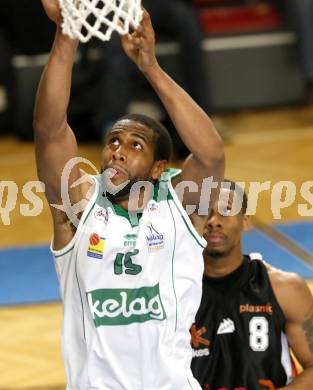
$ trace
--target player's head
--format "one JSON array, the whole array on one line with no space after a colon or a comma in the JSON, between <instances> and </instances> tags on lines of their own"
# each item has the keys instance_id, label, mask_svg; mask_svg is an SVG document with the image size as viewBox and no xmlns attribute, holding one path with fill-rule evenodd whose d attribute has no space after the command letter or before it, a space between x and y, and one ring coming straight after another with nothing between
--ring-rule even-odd
<instances>
[{"instance_id":1,"label":"player's head","mask_svg":"<svg viewBox=\"0 0 313 390\"><path fill-rule=\"evenodd\" d=\"M138 114L131 114L120 118L106 135L102 155L102 171L109 168L113 168L114 173L111 180L116 187L129 179L129 184L116 194L115 199L119 199L126 198L129 194L132 185L138 181L156 181L164 171L171 156L172 150L172 141L168 132L164 126L158 122L144 115Z\"/></svg>"},{"instance_id":2,"label":"player's head","mask_svg":"<svg viewBox=\"0 0 313 390\"><path fill-rule=\"evenodd\" d=\"M224 180L221 186L219 196L212 206L206 225L204 233L204 237L207 241L207 245L204 252L208 257L216 259L230 256L233 252L238 253L241 249L241 235L244 230L248 229L249 223L249 218L246 214L247 206L247 197L243 189L230 180Z\"/></svg>"}]
</instances>

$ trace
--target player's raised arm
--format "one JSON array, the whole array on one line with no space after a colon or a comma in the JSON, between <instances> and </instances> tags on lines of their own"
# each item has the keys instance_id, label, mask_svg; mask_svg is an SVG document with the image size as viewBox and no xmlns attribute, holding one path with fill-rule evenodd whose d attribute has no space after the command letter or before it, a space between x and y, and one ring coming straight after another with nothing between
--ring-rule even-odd
<instances>
[{"instance_id":1,"label":"player's raised arm","mask_svg":"<svg viewBox=\"0 0 313 390\"><path fill-rule=\"evenodd\" d=\"M270 274L271 281L277 298L286 318L286 334L289 345L303 368L303 372L294 378L288 386L281 388L281 390L311 390L313 386L313 297L305 281L297 275L283 272L276 270Z\"/></svg>"},{"instance_id":2,"label":"player's raised arm","mask_svg":"<svg viewBox=\"0 0 313 390\"><path fill-rule=\"evenodd\" d=\"M192 153L186 160L179 181L193 181L200 187L204 178L211 176L217 181L223 180L224 171L224 151L222 141L209 117L205 113L182 88L175 83L159 66L155 54L155 37L149 14L145 10L142 24L133 34L127 35L122 38L122 43L125 51L131 60L135 62L138 67L148 80L160 98L164 106L172 120L182 140ZM189 204L198 205L200 192L194 193L190 192L184 196L184 205Z\"/></svg>"},{"instance_id":3,"label":"player's raised arm","mask_svg":"<svg viewBox=\"0 0 313 390\"><path fill-rule=\"evenodd\" d=\"M47 14L57 27L55 38L48 62L43 72L40 83L38 88L34 112L34 128L37 168L39 178L45 183L47 200L51 204L61 204L61 177L64 166L71 158L77 156L77 145L75 137L67 122L67 111L71 86L72 70L78 43L64 36L61 32L60 26L62 18L57 0L41 0ZM54 246L63 247L71 238L74 232L70 229L64 229L64 225L68 222L65 214L51 207L54 223ZM69 194L72 203L76 203L83 198L83 189L78 186L71 190ZM70 176L68 187L80 177L79 167L75 166Z\"/></svg>"}]
</instances>

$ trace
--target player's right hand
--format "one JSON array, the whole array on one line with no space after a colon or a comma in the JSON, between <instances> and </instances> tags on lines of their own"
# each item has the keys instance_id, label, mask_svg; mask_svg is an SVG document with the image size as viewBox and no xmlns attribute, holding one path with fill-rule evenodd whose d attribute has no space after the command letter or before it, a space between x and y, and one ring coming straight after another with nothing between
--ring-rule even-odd
<instances>
[{"instance_id":1,"label":"player's right hand","mask_svg":"<svg viewBox=\"0 0 313 390\"><path fill-rule=\"evenodd\" d=\"M62 22L62 17L60 8L58 0L41 0L42 2L42 4L48 17L58 26L60 26Z\"/></svg>"}]
</instances>

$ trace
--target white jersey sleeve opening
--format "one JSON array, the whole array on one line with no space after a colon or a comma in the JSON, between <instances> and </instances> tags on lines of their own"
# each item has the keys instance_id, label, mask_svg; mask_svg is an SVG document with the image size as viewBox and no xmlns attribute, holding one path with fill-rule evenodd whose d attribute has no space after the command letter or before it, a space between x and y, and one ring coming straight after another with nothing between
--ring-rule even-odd
<instances>
[{"instance_id":1,"label":"white jersey sleeve opening","mask_svg":"<svg viewBox=\"0 0 313 390\"><path fill-rule=\"evenodd\" d=\"M91 175L90 176L95 184L94 192L93 193L88 203L83 212L78 225L75 233L73 237L67 245L66 245L62 248L57 250L53 249L54 241L54 237L52 237L50 245L50 249L54 257L60 257L62 256L71 250L74 246L79 232L83 224L91 209L95 203L99 193L99 184L95 177Z\"/></svg>"}]
</instances>

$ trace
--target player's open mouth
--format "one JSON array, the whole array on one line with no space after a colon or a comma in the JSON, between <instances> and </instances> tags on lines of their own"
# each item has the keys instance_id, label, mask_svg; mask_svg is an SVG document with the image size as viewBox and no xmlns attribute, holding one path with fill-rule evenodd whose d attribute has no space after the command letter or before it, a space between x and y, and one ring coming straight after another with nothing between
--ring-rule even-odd
<instances>
[{"instance_id":1,"label":"player's open mouth","mask_svg":"<svg viewBox=\"0 0 313 390\"><path fill-rule=\"evenodd\" d=\"M113 178L118 178L124 176L128 176L128 173L122 168L116 166L112 166L108 168L107 167L106 171L108 175L108 177L112 179Z\"/></svg>"}]
</instances>

